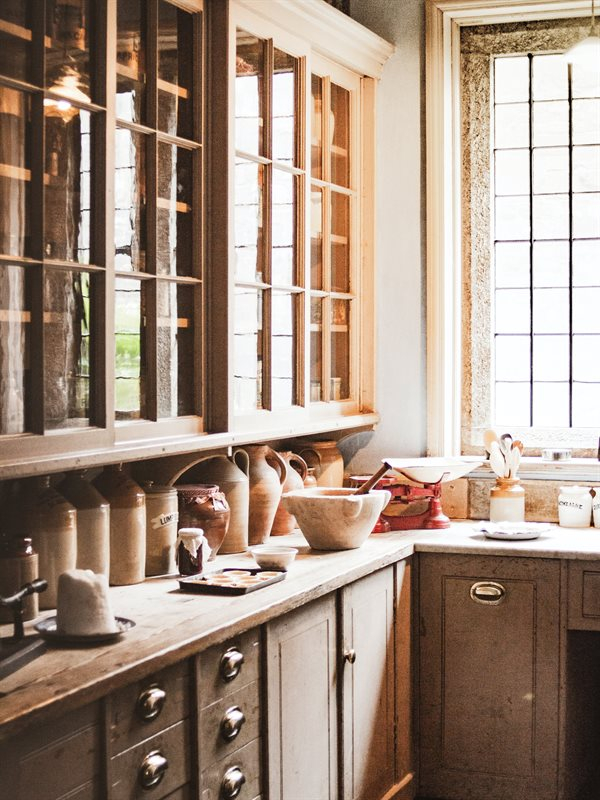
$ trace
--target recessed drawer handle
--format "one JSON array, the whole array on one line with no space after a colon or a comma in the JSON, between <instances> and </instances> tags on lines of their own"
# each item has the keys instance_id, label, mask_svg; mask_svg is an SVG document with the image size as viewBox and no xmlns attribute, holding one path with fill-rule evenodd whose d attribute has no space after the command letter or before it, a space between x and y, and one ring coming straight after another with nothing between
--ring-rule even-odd
<instances>
[{"instance_id":1,"label":"recessed drawer handle","mask_svg":"<svg viewBox=\"0 0 600 800\"><path fill-rule=\"evenodd\" d=\"M239 706L235 706L228 709L225 713L221 722L220 727L221 736L225 742L231 741L237 737L246 719L244 714Z\"/></svg>"},{"instance_id":2,"label":"recessed drawer handle","mask_svg":"<svg viewBox=\"0 0 600 800\"><path fill-rule=\"evenodd\" d=\"M145 790L149 790L159 785L163 779L168 767L168 761L158 749L147 754L142 763L139 770L139 780L141 787Z\"/></svg>"},{"instance_id":3,"label":"recessed drawer handle","mask_svg":"<svg viewBox=\"0 0 600 800\"><path fill-rule=\"evenodd\" d=\"M224 800L234 800L239 794L246 780L245 776L238 765L228 769L225 773L221 784L220 797Z\"/></svg>"},{"instance_id":4,"label":"recessed drawer handle","mask_svg":"<svg viewBox=\"0 0 600 800\"><path fill-rule=\"evenodd\" d=\"M150 721L158 717L163 708L166 697L166 692L157 685L153 685L142 691L139 696L136 705L137 714L143 721Z\"/></svg>"},{"instance_id":5,"label":"recessed drawer handle","mask_svg":"<svg viewBox=\"0 0 600 800\"><path fill-rule=\"evenodd\" d=\"M229 682L236 678L239 673L244 662L244 656L240 651L235 648L229 648L221 657L219 669L221 677L224 681Z\"/></svg>"},{"instance_id":6,"label":"recessed drawer handle","mask_svg":"<svg viewBox=\"0 0 600 800\"><path fill-rule=\"evenodd\" d=\"M503 601L506 595L506 589L502 584L490 581L483 581L472 584L470 591L470 596L473 601L484 604L491 605L497 605Z\"/></svg>"}]
</instances>

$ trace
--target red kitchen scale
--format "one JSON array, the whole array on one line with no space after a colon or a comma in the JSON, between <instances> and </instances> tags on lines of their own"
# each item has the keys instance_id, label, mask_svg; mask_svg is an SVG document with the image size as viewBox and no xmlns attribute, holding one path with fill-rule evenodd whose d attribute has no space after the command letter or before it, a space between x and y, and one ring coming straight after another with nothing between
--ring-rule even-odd
<instances>
[{"instance_id":1,"label":"red kitchen scale","mask_svg":"<svg viewBox=\"0 0 600 800\"><path fill-rule=\"evenodd\" d=\"M482 461L473 461L457 458L432 458L407 459L387 458L382 460L396 475L382 477L375 485L375 489L386 489L391 492L392 498L380 516L372 533L382 533L390 531L421 529L437 530L448 528L450 524L449 518L443 513L441 502L442 484L460 478L481 465ZM369 476L352 476L351 480L354 486L359 486L366 482Z\"/></svg>"}]
</instances>

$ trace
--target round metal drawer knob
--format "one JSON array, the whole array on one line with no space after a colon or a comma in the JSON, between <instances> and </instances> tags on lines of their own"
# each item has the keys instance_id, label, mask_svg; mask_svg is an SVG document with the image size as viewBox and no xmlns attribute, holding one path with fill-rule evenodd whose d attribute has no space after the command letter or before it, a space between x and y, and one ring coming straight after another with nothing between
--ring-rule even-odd
<instances>
[{"instance_id":1,"label":"round metal drawer knob","mask_svg":"<svg viewBox=\"0 0 600 800\"><path fill-rule=\"evenodd\" d=\"M142 763L139 770L139 780L141 787L145 790L149 790L159 785L163 779L168 768L168 761L158 749L147 754Z\"/></svg>"},{"instance_id":2,"label":"round metal drawer knob","mask_svg":"<svg viewBox=\"0 0 600 800\"><path fill-rule=\"evenodd\" d=\"M220 727L221 736L225 742L231 741L237 737L246 719L244 714L239 706L235 706L228 709L225 713L221 722Z\"/></svg>"},{"instance_id":3,"label":"round metal drawer knob","mask_svg":"<svg viewBox=\"0 0 600 800\"><path fill-rule=\"evenodd\" d=\"M239 794L246 780L245 776L238 765L228 769L224 774L221 785L220 796L222 800L234 800Z\"/></svg>"},{"instance_id":4,"label":"round metal drawer knob","mask_svg":"<svg viewBox=\"0 0 600 800\"><path fill-rule=\"evenodd\" d=\"M166 698L166 692L157 685L153 685L142 691L138 698L136 705L137 714L143 721L150 721L158 717L164 705Z\"/></svg>"},{"instance_id":5,"label":"round metal drawer knob","mask_svg":"<svg viewBox=\"0 0 600 800\"><path fill-rule=\"evenodd\" d=\"M220 661L219 670L221 677L226 683L236 678L239 673L244 662L244 656L240 651L232 647L227 650L222 656Z\"/></svg>"},{"instance_id":6,"label":"round metal drawer knob","mask_svg":"<svg viewBox=\"0 0 600 800\"><path fill-rule=\"evenodd\" d=\"M345 661L351 664L354 664L356 660L356 651L353 649L348 649L348 650L344 652L344 657Z\"/></svg>"}]
</instances>

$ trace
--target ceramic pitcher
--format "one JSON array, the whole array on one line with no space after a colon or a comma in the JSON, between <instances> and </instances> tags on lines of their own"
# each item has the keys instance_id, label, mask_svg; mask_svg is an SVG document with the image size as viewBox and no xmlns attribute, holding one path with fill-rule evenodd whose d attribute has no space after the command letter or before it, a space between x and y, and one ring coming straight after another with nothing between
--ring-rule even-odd
<instances>
[{"instance_id":1,"label":"ceramic pitcher","mask_svg":"<svg viewBox=\"0 0 600 800\"><path fill-rule=\"evenodd\" d=\"M244 448L249 457L249 545L263 544L269 536L286 477L286 465L280 455L267 445L249 445Z\"/></svg>"},{"instance_id":2,"label":"ceramic pitcher","mask_svg":"<svg viewBox=\"0 0 600 800\"><path fill-rule=\"evenodd\" d=\"M344 478L344 465L342 456L337 447L337 443L333 440L305 442L298 450L299 454L306 462L308 466L314 468L318 486L329 487L342 487Z\"/></svg>"},{"instance_id":3,"label":"ceramic pitcher","mask_svg":"<svg viewBox=\"0 0 600 800\"><path fill-rule=\"evenodd\" d=\"M305 480L307 476L307 464L301 456L297 455L290 451L280 451L279 454L286 464L286 479L283 485L283 494L297 490L303 489ZM271 535L285 535L293 532L298 526L295 516L285 509L281 500L276 512L271 531Z\"/></svg>"}]
</instances>

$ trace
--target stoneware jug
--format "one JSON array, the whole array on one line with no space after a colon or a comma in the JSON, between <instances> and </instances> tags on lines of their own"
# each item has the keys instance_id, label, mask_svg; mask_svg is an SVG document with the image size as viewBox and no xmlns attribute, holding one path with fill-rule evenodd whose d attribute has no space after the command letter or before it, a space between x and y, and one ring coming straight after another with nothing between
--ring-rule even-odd
<instances>
[{"instance_id":1,"label":"stoneware jug","mask_svg":"<svg viewBox=\"0 0 600 800\"><path fill-rule=\"evenodd\" d=\"M263 544L269 536L275 515L282 493L282 488L286 478L286 465L280 455L267 445L249 445L244 448L249 455L249 533L248 540L250 545Z\"/></svg>"},{"instance_id":2,"label":"stoneware jug","mask_svg":"<svg viewBox=\"0 0 600 800\"><path fill-rule=\"evenodd\" d=\"M318 486L329 487L342 487L344 478L344 465L342 456L337 447L337 443L333 439L324 441L314 441L302 444L298 450L299 454L306 462L308 467L314 467Z\"/></svg>"},{"instance_id":3,"label":"stoneware jug","mask_svg":"<svg viewBox=\"0 0 600 800\"><path fill-rule=\"evenodd\" d=\"M228 554L245 552L248 545L249 493L249 458L245 450L238 450L230 457L223 455L209 456L190 468L181 478L181 482L192 483L192 482L217 484L225 495L230 508L230 519L227 533L219 549L219 554Z\"/></svg>"},{"instance_id":4,"label":"stoneware jug","mask_svg":"<svg viewBox=\"0 0 600 800\"><path fill-rule=\"evenodd\" d=\"M230 517L230 509L225 495L217 484L178 484L175 488L177 489L179 502L179 528L201 528L211 549L209 560L213 560L219 551L227 533Z\"/></svg>"},{"instance_id":5,"label":"stoneware jug","mask_svg":"<svg viewBox=\"0 0 600 800\"><path fill-rule=\"evenodd\" d=\"M286 479L283 485L283 494L304 488L304 481L307 476L307 465L303 458L290 451L279 451L279 454L286 464ZM271 535L285 535L293 532L298 526L295 516L285 509L282 501L280 501L276 512L271 531Z\"/></svg>"},{"instance_id":6,"label":"stoneware jug","mask_svg":"<svg viewBox=\"0 0 600 800\"><path fill-rule=\"evenodd\" d=\"M77 510L77 560L76 565L78 569L88 569L96 573L101 573L109 577L110 537L110 506L108 502L92 484L85 479L83 470L68 473L63 481L59 484L58 489L63 495Z\"/></svg>"}]
</instances>

